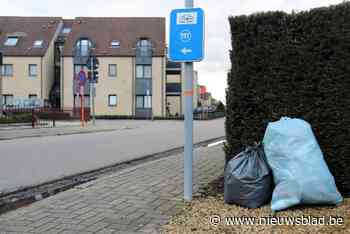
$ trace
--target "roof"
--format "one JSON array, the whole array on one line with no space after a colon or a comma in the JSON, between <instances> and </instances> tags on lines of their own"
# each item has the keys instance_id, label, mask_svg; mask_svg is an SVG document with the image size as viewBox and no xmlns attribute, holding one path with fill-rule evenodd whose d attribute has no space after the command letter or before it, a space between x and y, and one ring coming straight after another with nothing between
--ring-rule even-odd
<instances>
[{"instance_id":1,"label":"roof","mask_svg":"<svg viewBox=\"0 0 350 234\"><path fill-rule=\"evenodd\" d=\"M0 50L2 50L5 56L40 56L40 57L45 55L50 43L52 40L62 19L63 18L57 17L22 17L8 16L0 17ZM4 42L6 41L8 36L18 36L20 37L16 46L4 46ZM43 40L43 46L39 48L32 47L36 40Z\"/></svg>"},{"instance_id":2,"label":"roof","mask_svg":"<svg viewBox=\"0 0 350 234\"><path fill-rule=\"evenodd\" d=\"M165 40L165 18L157 17L123 17L113 18L115 17L108 18L100 17L96 18L90 17L79 17L74 19L74 23L66 22L71 24L72 28L71 32L68 34L63 51L63 56L73 56L73 52L76 42L81 38L89 38L95 46L94 54L97 56L135 56L135 48L137 41L141 38L148 38L151 40L153 48L153 56L164 56L166 43ZM111 48L111 41L120 41L120 48Z\"/></svg>"}]
</instances>

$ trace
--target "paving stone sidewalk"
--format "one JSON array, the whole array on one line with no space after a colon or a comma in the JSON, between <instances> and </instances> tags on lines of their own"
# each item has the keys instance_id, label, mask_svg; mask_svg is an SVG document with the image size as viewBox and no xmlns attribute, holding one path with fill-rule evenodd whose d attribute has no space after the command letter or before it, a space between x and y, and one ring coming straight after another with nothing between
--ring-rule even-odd
<instances>
[{"instance_id":1,"label":"paving stone sidewalk","mask_svg":"<svg viewBox=\"0 0 350 234\"><path fill-rule=\"evenodd\" d=\"M47 234L62 233L140 233L159 233L161 225L166 224L171 216L175 214L183 205L183 155L175 155L126 169L112 175L107 176L32 204L32 205L10 212L0 216L0 234L15 233L43 233ZM196 149L194 153L194 175L195 191L203 187L223 173L224 161L224 153L221 145L210 148L205 147Z\"/></svg>"}]
</instances>

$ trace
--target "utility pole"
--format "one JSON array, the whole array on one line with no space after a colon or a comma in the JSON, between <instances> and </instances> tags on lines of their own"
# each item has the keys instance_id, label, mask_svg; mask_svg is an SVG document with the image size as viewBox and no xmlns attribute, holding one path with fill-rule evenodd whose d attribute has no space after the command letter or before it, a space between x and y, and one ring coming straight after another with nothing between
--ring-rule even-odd
<instances>
[{"instance_id":1,"label":"utility pole","mask_svg":"<svg viewBox=\"0 0 350 234\"><path fill-rule=\"evenodd\" d=\"M184 70L185 88L184 92L185 98L185 125L184 123L185 131L185 135L184 158L184 199L188 202L192 201L193 172L193 62L185 62L183 66ZM194 0L185 0L185 8L194 8Z\"/></svg>"}]
</instances>

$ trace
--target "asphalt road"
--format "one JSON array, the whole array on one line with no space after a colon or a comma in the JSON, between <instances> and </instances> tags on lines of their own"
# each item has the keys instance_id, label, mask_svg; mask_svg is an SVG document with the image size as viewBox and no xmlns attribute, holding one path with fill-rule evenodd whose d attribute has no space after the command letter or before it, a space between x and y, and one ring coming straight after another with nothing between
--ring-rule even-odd
<instances>
[{"instance_id":1,"label":"asphalt road","mask_svg":"<svg viewBox=\"0 0 350 234\"><path fill-rule=\"evenodd\" d=\"M183 135L184 130L182 121L134 121L102 121L98 124L104 125L109 124L111 128L118 129L110 132L105 132L57 136L51 136L19 139L0 141L0 192L8 192L19 188L38 184L66 176L100 168L106 166L125 161L183 146ZM194 121L194 142L198 142L218 137L224 136L224 119L219 119L208 121Z\"/></svg>"}]
</instances>

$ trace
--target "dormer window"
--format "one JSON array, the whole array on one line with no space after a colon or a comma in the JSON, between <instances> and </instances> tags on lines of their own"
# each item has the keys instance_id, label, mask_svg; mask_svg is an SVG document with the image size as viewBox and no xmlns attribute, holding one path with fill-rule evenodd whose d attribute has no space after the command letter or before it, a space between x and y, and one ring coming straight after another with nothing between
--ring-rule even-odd
<instances>
[{"instance_id":1,"label":"dormer window","mask_svg":"<svg viewBox=\"0 0 350 234\"><path fill-rule=\"evenodd\" d=\"M43 46L43 40L36 40L33 45L33 47L38 48L42 48Z\"/></svg>"},{"instance_id":2,"label":"dormer window","mask_svg":"<svg viewBox=\"0 0 350 234\"><path fill-rule=\"evenodd\" d=\"M138 42L138 46L141 47L151 47L151 42L147 39L142 39Z\"/></svg>"},{"instance_id":3,"label":"dormer window","mask_svg":"<svg viewBox=\"0 0 350 234\"><path fill-rule=\"evenodd\" d=\"M145 39L141 39L137 42L137 46L140 52L140 55L143 56L151 56L152 49L152 45L150 41L151 40Z\"/></svg>"},{"instance_id":4,"label":"dormer window","mask_svg":"<svg viewBox=\"0 0 350 234\"><path fill-rule=\"evenodd\" d=\"M8 37L4 44L6 46L16 46L18 42L19 38L17 37Z\"/></svg>"},{"instance_id":5,"label":"dormer window","mask_svg":"<svg viewBox=\"0 0 350 234\"><path fill-rule=\"evenodd\" d=\"M111 48L119 48L120 46L120 41L116 40L113 40L111 43Z\"/></svg>"},{"instance_id":6,"label":"dormer window","mask_svg":"<svg viewBox=\"0 0 350 234\"><path fill-rule=\"evenodd\" d=\"M89 56L90 50L92 48L92 44L90 40L86 39L81 39L77 42L76 46L77 52L78 52L80 56Z\"/></svg>"},{"instance_id":7,"label":"dormer window","mask_svg":"<svg viewBox=\"0 0 350 234\"><path fill-rule=\"evenodd\" d=\"M67 27L65 27L64 29L63 27L62 33L65 34L69 34L71 32L71 28Z\"/></svg>"}]
</instances>

